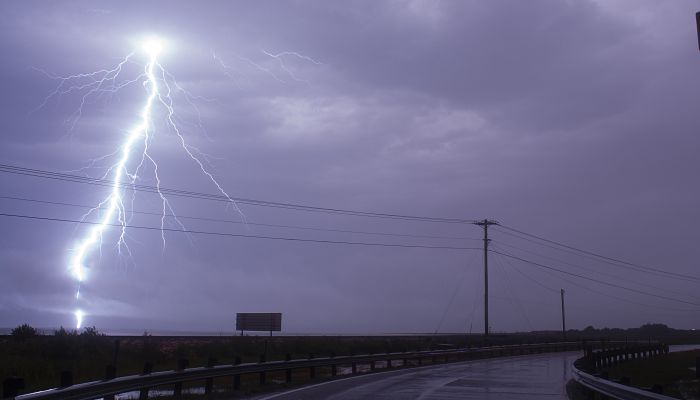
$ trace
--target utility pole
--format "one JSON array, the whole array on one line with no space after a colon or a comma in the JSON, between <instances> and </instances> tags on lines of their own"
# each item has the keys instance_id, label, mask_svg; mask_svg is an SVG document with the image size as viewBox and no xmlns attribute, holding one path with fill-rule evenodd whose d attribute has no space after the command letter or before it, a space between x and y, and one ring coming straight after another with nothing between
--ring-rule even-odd
<instances>
[{"instance_id":1,"label":"utility pole","mask_svg":"<svg viewBox=\"0 0 700 400\"><path fill-rule=\"evenodd\" d=\"M565 314L565 309L564 296L565 292L564 289L561 289L561 303L562 323L562 331L563 339L566 340L566 333Z\"/></svg>"},{"instance_id":2,"label":"utility pole","mask_svg":"<svg viewBox=\"0 0 700 400\"><path fill-rule=\"evenodd\" d=\"M697 12L696 15L696 24L698 36L698 44L700 50L700 12Z\"/></svg>"},{"instance_id":3,"label":"utility pole","mask_svg":"<svg viewBox=\"0 0 700 400\"><path fill-rule=\"evenodd\" d=\"M493 220L484 219L483 221L474 222L475 225L482 226L484 230L483 248L484 250L484 319L484 340L487 341L489 334L488 302L488 247L490 240L488 237L488 227L491 225L498 225L498 222Z\"/></svg>"}]
</instances>

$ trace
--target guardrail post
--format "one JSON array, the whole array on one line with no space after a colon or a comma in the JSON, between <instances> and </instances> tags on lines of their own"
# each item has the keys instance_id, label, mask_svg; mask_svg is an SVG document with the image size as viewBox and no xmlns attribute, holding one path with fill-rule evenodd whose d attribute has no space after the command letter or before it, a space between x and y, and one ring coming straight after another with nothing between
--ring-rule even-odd
<instances>
[{"instance_id":1,"label":"guardrail post","mask_svg":"<svg viewBox=\"0 0 700 400\"><path fill-rule=\"evenodd\" d=\"M18 395L20 390L24 389L24 378L11 377L3 380L3 389L1 394L2 398L13 398Z\"/></svg>"},{"instance_id":2,"label":"guardrail post","mask_svg":"<svg viewBox=\"0 0 700 400\"><path fill-rule=\"evenodd\" d=\"M386 364L386 369L391 369L392 367L392 361L391 359L387 359Z\"/></svg>"},{"instance_id":3,"label":"guardrail post","mask_svg":"<svg viewBox=\"0 0 700 400\"><path fill-rule=\"evenodd\" d=\"M352 362L351 367L351 371L353 375L357 374L357 364L356 362Z\"/></svg>"},{"instance_id":4,"label":"guardrail post","mask_svg":"<svg viewBox=\"0 0 700 400\"><path fill-rule=\"evenodd\" d=\"M205 379L205 396L210 399L213 391L213 379L214 378L210 377ZM207 368L213 368L218 362L219 361L215 358L209 358L207 362Z\"/></svg>"},{"instance_id":5,"label":"guardrail post","mask_svg":"<svg viewBox=\"0 0 700 400\"><path fill-rule=\"evenodd\" d=\"M145 362L143 368L142 376L143 375L147 375L153 372L153 364L150 362ZM147 388L141 388L139 392L139 399L142 400L148 399L148 395L149 389Z\"/></svg>"},{"instance_id":6,"label":"guardrail post","mask_svg":"<svg viewBox=\"0 0 700 400\"><path fill-rule=\"evenodd\" d=\"M240 374L235 374L233 377L233 389L235 390L239 390L240 388ZM239 365L243 362L240 356L236 356L234 359L234 365Z\"/></svg>"},{"instance_id":7,"label":"guardrail post","mask_svg":"<svg viewBox=\"0 0 700 400\"><path fill-rule=\"evenodd\" d=\"M316 375L316 370L313 366L309 368L309 373L310 379L315 379ZM312 359L314 358L314 354L309 352L308 359Z\"/></svg>"},{"instance_id":8,"label":"guardrail post","mask_svg":"<svg viewBox=\"0 0 700 400\"><path fill-rule=\"evenodd\" d=\"M375 361L371 361L370 364L370 369L371 371L375 371L376 368Z\"/></svg>"},{"instance_id":9,"label":"guardrail post","mask_svg":"<svg viewBox=\"0 0 700 400\"><path fill-rule=\"evenodd\" d=\"M105 375L104 380L107 381L114 379L116 376L116 367L113 365L107 365L105 369ZM103 397L104 400L114 400L115 396L113 395L108 395Z\"/></svg>"},{"instance_id":10,"label":"guardrail post","mask_svg":"<svg viewBox=\"0 0 700 400\"><path fill-rule=\"evenodd\" d=\"M180 381L174 384L174 396L177 400L182 398L182 389L183 383L184 382ZM189 360L187 359L179 359L177 365L177 371L182 371L188 367L189 365Z\"/></svg>"},{"instance_id":11,"label":"guardrail post","mask_svg":"<svg viewBox=\"0 0 700 400\"><path fill-rule=\"evenodd\" d=\"M60 376L60 381L59 388L65 388L73 385L73 376L72 371L61 371Z\"/></svg>"},{"instance_id":12,"label":"guardrail post","mask_svg":"<svg viewBox=\"0 0 700 400\"><path fill-rule=\"evenodd\" d=\"M286 369L285 372L285 381L286 383L290 383L292 380L292 370L290 369ZM291 354L287 353L285 356L285 360L288 362L292 360Z\"/></svg>"},{"instance_id":13,"label":"guardrail post","mask_svg":"<svg viewBox=\"0 0 700 400\"><path fill-rule=\"evenodd\" d=\"M261 371L259 374L259 383L261 386L266 384L266 373L265 371ZM266 361L266 356L265 354L261 354L259 358L259 363L265 363Z\"/></svg>"},{"instance_id":14,"label":"guardrail post","mask_svg":"<svg viewBox=\"0 0 700 400\"><path fill-rule=\"evenodd\" d=\"M113 365L107 365L105 369L105 375L104 380L106 380L106 381L114 379L116 376L116 367Z\"/></svg>"}]
</instances>

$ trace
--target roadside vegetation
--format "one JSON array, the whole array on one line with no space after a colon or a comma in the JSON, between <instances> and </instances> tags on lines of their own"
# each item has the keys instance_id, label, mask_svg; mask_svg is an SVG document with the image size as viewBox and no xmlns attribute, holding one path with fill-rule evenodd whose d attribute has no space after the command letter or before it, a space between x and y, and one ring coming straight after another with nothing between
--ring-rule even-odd
<instances>
[{"instance_id":1,"label":"roadside vegetation","mask_svg":"<svg viewBox=\"0 0 700 400\"><path fill-rule=\"evenodd\" d=\"M484 342L481 334L378 336L251 336L178 337L152 336L146 332L141 336L106 336L93 327L79 331L62 328L43 334L26 323L13 329L9 335L0 336L0 379L12 377L24 378L25 393L59 386L62 371L71 371L74 383L105 379L107 366L114 366L117 376L143 373L145 363L151 363L153 371L173 370L180 360L187 360L190 367L205 366L212 358L219 364L258 362L263 358L267 360L284 360L288 355L292 358L320 357L421 350L481 346ZM567 338L572 341L593 340L636 340L659 339L669 344L700 343L700 335L693 331L676 331L657 323L629 330L597 329L590 327L580 331L574 330L567 331ZM491 345L539 343L561 341L561 332L538 332L503 334L492 333L489 340Z\"/></svg>"},{"instance_id":2,"label":"roadside vegetation","mask_svg":"<svg viewBox=\"0 0 700 400\"><path fill-rule=\"evenodd\" d=\"M634 360L619 364L606 370L610 379L620 379L624 377L628 378L632 386L648 388L658 384L662 386L665 395L682 399L700 399L700 383L696 377L696 360L700 355L700 350L682 352L670 353L649 359Z\"/></svg>"}]
</instances>

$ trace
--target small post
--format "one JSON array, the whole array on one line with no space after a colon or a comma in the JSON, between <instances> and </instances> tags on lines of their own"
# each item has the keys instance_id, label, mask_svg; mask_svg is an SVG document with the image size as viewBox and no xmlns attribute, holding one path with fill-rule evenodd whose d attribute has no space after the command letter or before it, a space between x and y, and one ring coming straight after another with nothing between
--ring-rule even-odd
<instances>
[{"instance_id":1,"label":"small post","mask_svg":"<svg viewBox=\"0 0 700 400\"><path fill-rule=\"evenodd\" d=\"M107 365L105 369L105 375L104 380L106 381L113 380L116 376L116 367L113 365ZM102 398L105 400L113 400L115 399L115 395L111 394L113 395L107 395Z\"/></svg>"},{"instance_id":2,"label":"small post","mask_svg":"<svg viewBox=\"0 0 700 400\"><path fill-rule=\"evenodd\" d=\"M210 377L205 379L205 396L210 399L213 391L213 379L214 378ZM207 362L207 368L213 368L218 362L219 361L215 358L210 357Z\"/></svg>"},{"instance_id":3,"label":"small post","mask_svg":"<svg viewBox=\"0 0 700 400\"><path fill-rule=\"evenodd\" d=\"M240 378L240 374L237 374L233 376L233 389L235 390L239 390L240 388L241 379Z\"/></svg>"},{"instance_id":4,"label":"small post","mask_svg":"<svg viewBox=\"0 0 700 400\"><path fill-rule=\"evenodd\" d=\"M566 340L566 334L565 313L565 309L564 296L565 292L563 288L562 288L560 294L561 292L561 305L562 325L562 337L565 342Z\"/></svg>"},{"instance_id":5,"label":"small post","mask_svg":"<svg viewBox=\"0 0 700 400\"><path fill-rule=\"evenodd\" d=\"M152 363L148 361L144 363L142 375L147 375L153 372L153 365ZM149 389L147 388L141 388L139 392L139 400L144 400L148 399L148 395Z\"/></svg>"},{"instance_id":6,"label":"small post","mask_svg":"<svg viewBox=\"0 0 700 400\"><path fill-rule=\"evenodd\" d=\"M351 365L351 370L353 375L357 374L357 365L354 361Z\"/></svg>"},{"instance_id":7,"label":"small post","mask_svg":"<svg viewBox=\"0 0 700 400\"><path fill-rule=\"evenodd\" d=\"M182 398L182 389L183 383L184 382L180 381L174 384L174 396L177 400ZM179 359L177 365L177 371L182 371L188 367L189 365L189 360L187 359Z\"/></svg>"},{"instance_id":8,"label":"small post","mask_svg":"<svg viewBox=\"0 0 700 400\"><path fill-rule=\"evenodd\" d=\"M316 375L316 371L315 367L310 367L309 373L310 379L315 379ZM309 359L313 359L314 358L314 354L313 353L309 353L308 357Z\"/></svg>"},{"instance_id":9,"label":"small post","mask_svg":"<svg viewBox=\"0 0 700 400\"><path fill-rule=\"evenodd\" d=\"M285 379L286 383L290 383L292 380L292 370L290 369L286 369L285 372ZM292 359L291 354L287 353L285 357L285 359L288 363Z\"/></svg>"}]
</instances>

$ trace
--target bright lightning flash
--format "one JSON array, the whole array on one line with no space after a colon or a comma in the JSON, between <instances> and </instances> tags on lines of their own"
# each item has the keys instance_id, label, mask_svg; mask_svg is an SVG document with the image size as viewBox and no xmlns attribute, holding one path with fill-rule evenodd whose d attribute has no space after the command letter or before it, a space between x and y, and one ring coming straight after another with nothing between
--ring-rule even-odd
<instances>
[{"instance_id":1,"label":"bright lightning flash","mask_svg":"<svg viewBox=\"0 0 700 400\"><path fill-rule=\"evenodd\" d=\"M149 146L153 139L154 130L152 116L154 107L162 106L165 111L169 128L176 136L177 141L191 160L200 168L202 172L230 202L242 217L241 210L206 168L204 164L196 154L202 153L187 143L176 121L172 95L174 91L183 92L188 100L192 97L175 80L173 76L157 60L163 49L163 42L156 38L150 38L143 42L141 47L148 59L143 71L137 78L118 81L123 66L132 60L136 53L128 54L115 68L108 70L100 70L92 73L53 78L59 81L59 85L49 97L73 92L86 91L83 96L78 116L82 113L82 106L90 96L113 93L129 84L141 82L146 90L147 96L140 113L138 124L129 131L121 147L111 155L119 158L110 166L104 177L109 177L113 183L107 197L82 217L85 219L91 214L99 211L98 222L90 228L74 249L70 259L69 270L78 287L75 294L77 306L74 313L77 330L82 327L85 313L79 306L82 300L81 287L88 277L88 264L95 250L101 246L103 233L116 224L121 227L117 246L120 252L123 248L130 253L125 240L127 224L124 188L134 184L139 176L139 171L146 162L152 164L157 188L162 204L161 229L165 223L166 214L174 215L172 208L164 195L160 192L161 182L158 172L158 165L149 153ZM164 246L165 244L164 232L160 231ZM184 230L184 227L175 216L175 220ZM84 83L87 77L88 83Z\"/></svg>"}]
</instances>

